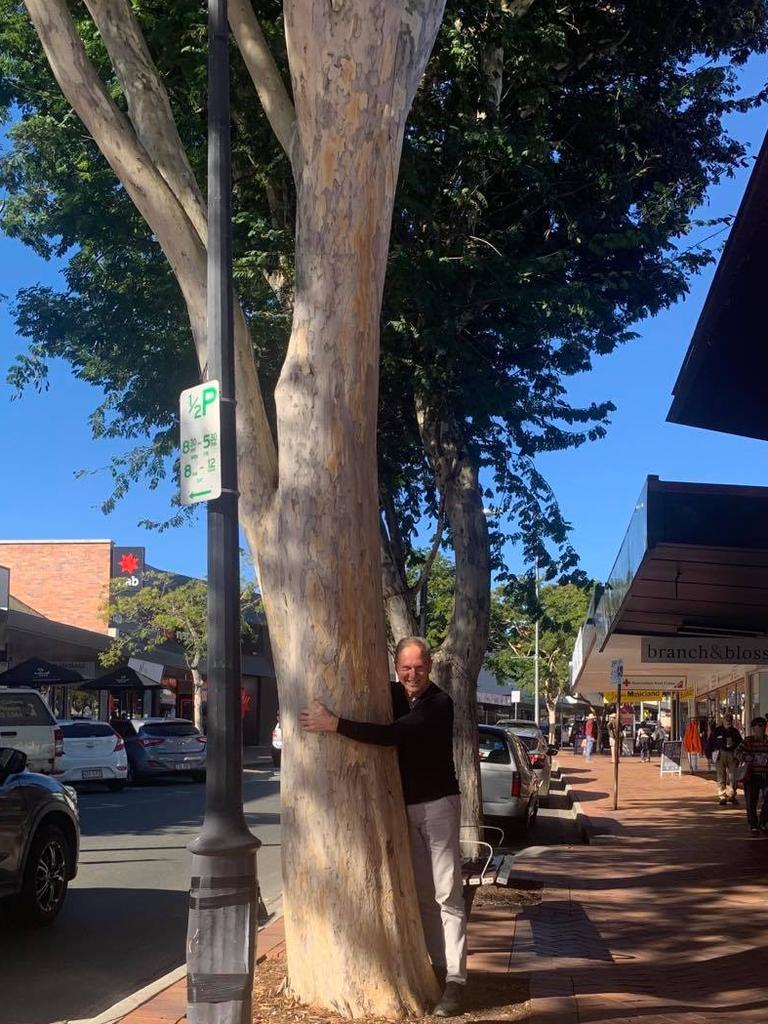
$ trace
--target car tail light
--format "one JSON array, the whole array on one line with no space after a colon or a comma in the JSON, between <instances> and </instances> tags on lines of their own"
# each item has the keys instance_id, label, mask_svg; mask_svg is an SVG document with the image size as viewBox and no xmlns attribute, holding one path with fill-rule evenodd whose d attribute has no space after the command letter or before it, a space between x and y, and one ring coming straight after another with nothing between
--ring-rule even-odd
<instances>
[{"instance_id":1,"label":"car tail light","mask_svg":"<svg viewBox=\"0 0 768 1024\"><path fill-rule=\"evenodd\" d=\"M62 728L58 726L54 728L54 757L62 757L64 753L64 736Z\"/></svg>"},{"instance_id":2,"label":"car tail light","mask_svg":"<svg viewBox=\"0 0 768 1024\"><path fill-rule=\"evenodd\" d=\"M120 751L125 749L125 744L123 738L117 735L115 745L113 749L113 753Z\"/></svg>"},{"instance_id":3,"label":"car tail light","mask_svg":"<svg viewBox=\"0 0 768 1024\"><path fill-rule=\"evenodd\" d=\"M521 793L521 781L520 776L518 772L513 772L512 778L511 791L511 797L520 797Z\"/></svg>"},{"instance_id":4,"label":"car tail light","mask_svg":"<svg viewBox=\"0 0 768 1024\"><path fill-rule=\"evenodd\" d=\"M164 738L152 737L140 737L138 741L141 746L145 747L151 747L156 746L164 742Z\"/></svg>"}]
</instances>

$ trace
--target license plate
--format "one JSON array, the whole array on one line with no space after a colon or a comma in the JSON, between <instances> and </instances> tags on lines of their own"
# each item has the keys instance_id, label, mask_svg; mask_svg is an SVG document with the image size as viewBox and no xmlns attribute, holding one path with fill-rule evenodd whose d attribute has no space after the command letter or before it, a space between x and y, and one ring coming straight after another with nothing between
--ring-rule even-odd
<instances>
[{"instance_id":1,"label":"license plate","mask_svg":"<svg viewBox=\"0 0 768 1024\"><path fill-rule=\"evenodd\" d=\"M100 779L103 777L103 773L102 769L98 768L99 769L82 769L82 779Z\"/></svg>"},{"instance_id":2,"label":"license plate","mask_svg":"<svg viewBox=\"0 0 768 1024\"><path fill-rule=\"evenodd\" d=\"M190 766L188 764L181 762L175 764L176 771L177 770L188 770Z\"/></svg>"}]
</instances>

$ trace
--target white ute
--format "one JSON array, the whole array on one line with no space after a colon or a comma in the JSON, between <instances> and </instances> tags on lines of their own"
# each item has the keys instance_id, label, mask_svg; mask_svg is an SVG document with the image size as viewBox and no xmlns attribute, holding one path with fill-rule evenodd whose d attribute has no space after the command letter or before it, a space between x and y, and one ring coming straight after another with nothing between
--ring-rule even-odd
<instances>
[{"instance_id":1,"label":"white ute","mask_svg":"<svg viewBox=\"0 0 768 1024\"><path fill-rule=\"evenodd\" d=\"M51 775L54 771L55 759L63 753L63 735L53 715L37 691L27 688L10 688L0 687L0 747L17 749L26 753L28 770Z\"/></svg>"}]
</instances>

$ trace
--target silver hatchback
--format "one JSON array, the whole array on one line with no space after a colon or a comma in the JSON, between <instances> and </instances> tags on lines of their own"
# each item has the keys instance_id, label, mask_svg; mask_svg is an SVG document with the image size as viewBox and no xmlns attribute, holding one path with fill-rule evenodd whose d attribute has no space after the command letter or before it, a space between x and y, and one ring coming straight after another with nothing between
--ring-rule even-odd
<instances>
[{"instance_id":1,"label":"silver hatchback","mask_svg":"<svg viewBox=\"0 0 768 1024\"><path fill-rule=\"evenodd\" d=\"M548 799L550 793L552 760L552 756L557 752L557 748L548 744L540 728L533 721L517 720L506 720L502 724L505 729L518 737L527 752L532 769L539 779L539 799L542 804Z\"/></svg>"},{"instance_id":2,"label":"silver hatchback","mask_svg":"<svg viewBox=\"0 0 768 1024\"><path fill-rule=\"evenodd\" d=\"M132 782L149 777L183 773L197 781L205 781L207 740L191 721L181 719L155 718L135 719L113 719L110 723L116 732L123 738L128 759L128 780Z\"/></svg>"},{"instance_id":3,"label":"silver hatchback","mask_svg":"<svg viewBox=\"0 0 768 1024\"><path fill-rule=\"evenodd\" d=\"M534 822L538 813L538 780L531 767L527 752L518 738L503 728L488 726L480 726L478 731L483 810L484 815L516 819L526 828Z\"/></svg>"}]
</instances>

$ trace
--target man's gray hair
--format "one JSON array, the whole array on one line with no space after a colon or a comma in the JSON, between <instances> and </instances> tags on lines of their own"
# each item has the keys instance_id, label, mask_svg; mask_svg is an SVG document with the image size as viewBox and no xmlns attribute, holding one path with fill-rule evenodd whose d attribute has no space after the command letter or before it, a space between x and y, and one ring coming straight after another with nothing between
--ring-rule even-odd
<instances>
[{"instance_id":1,"label":"man's gray hair","mask_svg":"<svg viewBox=\"0 0 768 1024\"><path fill-rule=\"evenodd\" d=\"M428 642L423 637L415 636L402 638L397 644L395 651L395 662L397 662L403 650L408 647L413 646L419 648L426 657L431 660L431 650Z\"/></svg>"}]
</instances>

